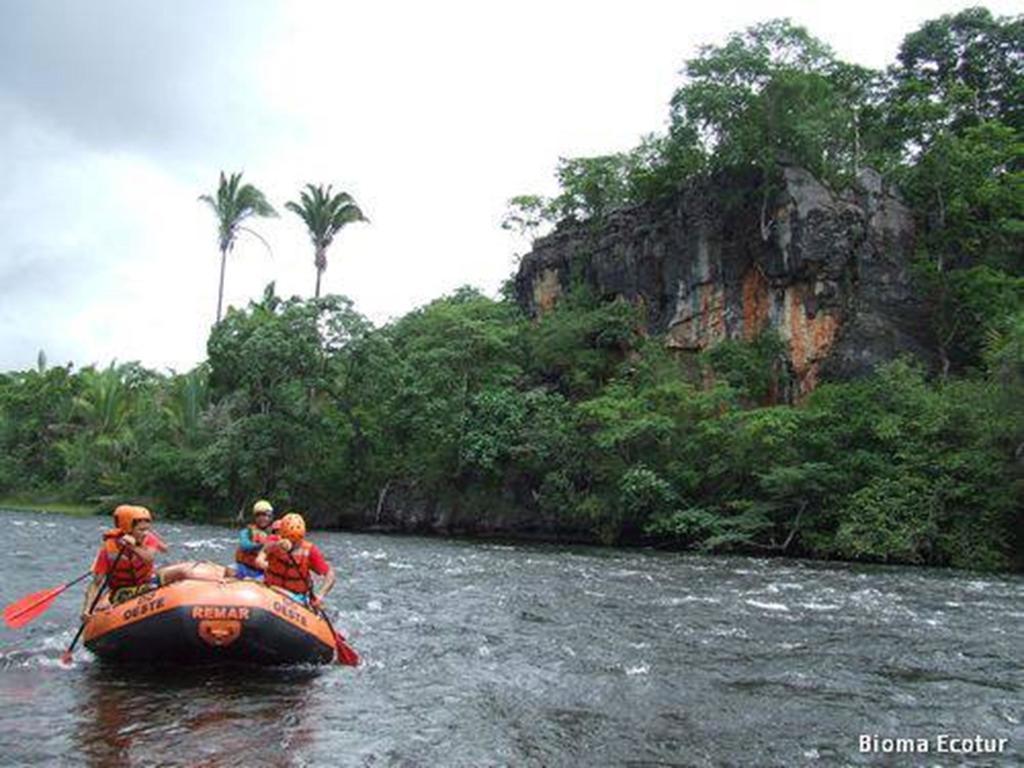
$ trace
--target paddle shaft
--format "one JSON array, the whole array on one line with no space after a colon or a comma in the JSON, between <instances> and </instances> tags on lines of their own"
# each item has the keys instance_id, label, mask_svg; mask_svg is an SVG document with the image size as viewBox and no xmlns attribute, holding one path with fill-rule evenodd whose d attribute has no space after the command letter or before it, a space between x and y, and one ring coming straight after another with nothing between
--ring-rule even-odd
<instances>
[{"instance_id":1,"label":"paddle shaft","mask_svg":"<svg viewBox=\"0 0 1024 768\"><path fill-rule=\"evenodd\" d=\"M127 547L121 546L112 564L107 571L103 583L89 608L88 615L93 613L109 582L111 577ZM72 641L67 650L63 654L62 658L69 659L85 628L87 620L83 619Z\"/></svg>"}]
</instances>

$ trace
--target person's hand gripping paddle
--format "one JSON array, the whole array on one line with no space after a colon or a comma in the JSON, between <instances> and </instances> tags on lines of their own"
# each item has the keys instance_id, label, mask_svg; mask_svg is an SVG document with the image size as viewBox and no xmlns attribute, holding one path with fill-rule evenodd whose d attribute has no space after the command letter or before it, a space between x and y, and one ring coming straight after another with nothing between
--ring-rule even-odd
<instances>
[{"instance_id":1,"label":"person's hand gripping paddle","mask_svg":"<svg viewBox=\"0 0 1024 768\"><path fill-rule=\"evenodd\" d=\"M322 617L327 624L335 639L336 653L336 660L338 664L355 667L360 664L360 658L357 652L348 643L345 637L336 630L325 610L320 606L320 602L314 592L311 578L304 576L307 588L307 598L310 609ZM294 568L300 573L302 572L290 551L287 551L288 556Z\"/></svg>"},{"instance_id":2,"label":"person's hand gripping paddle","mask_svg":"<svg viewBox=\"0 0 1024 768\"><path fill-rule=\"evenodd\" d=\"M112 574L116 568L126 548L121 546L118 553L109 569L108 569L103 582L92 603L89 608L88 615L92 614L109 583ZM61 656L61 663L66 666L71 665L73 658L73 652L86 626L88 618L82 620L76 633L69 646Z\"/></svg>"}]
</instances>

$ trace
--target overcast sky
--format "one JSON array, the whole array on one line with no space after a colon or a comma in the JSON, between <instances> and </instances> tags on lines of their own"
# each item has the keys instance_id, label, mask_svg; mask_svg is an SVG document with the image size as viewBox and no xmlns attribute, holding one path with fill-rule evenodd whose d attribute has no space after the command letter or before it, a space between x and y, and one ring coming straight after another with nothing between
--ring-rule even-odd
<instances>
[{"instance_id":1,"label":"overcast sky","mask_svg":"<svg viewBox=\"0 0 1024 768\"><path fill-rule=\"evenodd\" d=\"M350 191L373 222L344 229L329 252L323 292L345 293L378 324L469 282L494 295L522 246L498 225L511 195L554 192L553 170L559 157L627 150L645 133L663 129L681 66L700 44L721 42L728 33L769 17L789 16L832 46L845 59L880 68L891 62L902 37L926 19L969 6L971 2L681 2L338 3L199 0L0 1L0 370L32 367L41 348L53 364L139 360L148 367L186 370L204 357L206 337L215 313L219 262L213 215L195 199L215 189L219 170L241 170L282 212L282 218L256 224L273 249L244 236L228 259L225 304L243 306L273 280L283 295L312 295L315 279L311 247L300 221L282 207L308 181ZM1020 13L1021 2L988 2L996 14Z\"/></svg>"}]
</instances>

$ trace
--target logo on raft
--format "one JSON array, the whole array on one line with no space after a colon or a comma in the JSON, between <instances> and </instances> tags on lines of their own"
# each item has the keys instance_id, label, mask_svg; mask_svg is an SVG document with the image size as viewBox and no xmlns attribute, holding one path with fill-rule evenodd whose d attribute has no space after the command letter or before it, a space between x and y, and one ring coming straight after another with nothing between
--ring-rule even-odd
<instances>
[{"instance_id":1,"label":"logo on raft","mask_svg":"<svg viewBox=\"0 0 1024 768\"><path fill-rule=\"evenodd\" d=\"M192 609L192 618L202 620L224 619L244 621L250 619L250 609L246 607L222 606L194 606Z\"/></svg>"},{"instance_id":2,"label":"logo on raft","mask_svg":"<svg viewBox=\"0 0 1024 768\"><path fill-rule=\"evenodd\" d=\"M307 620L304 613L281 602L275 601L272 605L272 610L289 620L300 623L302 627L307 627Z\"/></svg>"},{"instance_id":3,"label":"logo on raft","mask_svg":"<svg viewBox=\"0 0 1024 768\"><path fill-rule=\"evenodd\" d=\"M199 638L209 645L219 647L229 645L238 639L242 630L242 623L250 618L250 611L249 607L217 606L193 606L192 611L192 618L198 620L197 631Z\"/></svg>"},{"instance_id":4,"label":"logo on raft","mask_svg":"<svg viewBox=\"0 0 1024 768\"><path fill-rule=\"evenodd\" d=\"M136 606L127 609L122 612L122 620L127 621L136 619L157 611L164 607L165 600L161 597L156 599L140 600Z\"/></svg>"}]
</instances>

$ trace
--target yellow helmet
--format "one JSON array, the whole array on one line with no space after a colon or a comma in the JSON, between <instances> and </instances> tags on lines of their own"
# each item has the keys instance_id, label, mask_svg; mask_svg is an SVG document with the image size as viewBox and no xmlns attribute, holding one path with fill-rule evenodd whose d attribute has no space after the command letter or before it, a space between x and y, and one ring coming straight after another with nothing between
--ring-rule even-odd
<instances>
[{"instance_id":1,"label":"yellow helmet","mask_svg":"<svg viewBox=\"0 0 1024 768\"><path fill-rule=\"evenodd\" d=\"M252 508L252 514L255 515L261 513L268 513L273 514L273 508L269 501L261 499L261 500L256 501Z\"/></svg>"},{"instance_id":2,"label":"yellow helmet","mask_svg":"<svg viewBox=\"0 0 1024 768\"><path fill-rule=\"evenodd\" d=\"M284 538L288 539L294 543L301 541L304 537L306 530L306 526L304 520L300 514L294 513L289 513L280 520L279 534Z\"/></svg>"}]
</instances>

